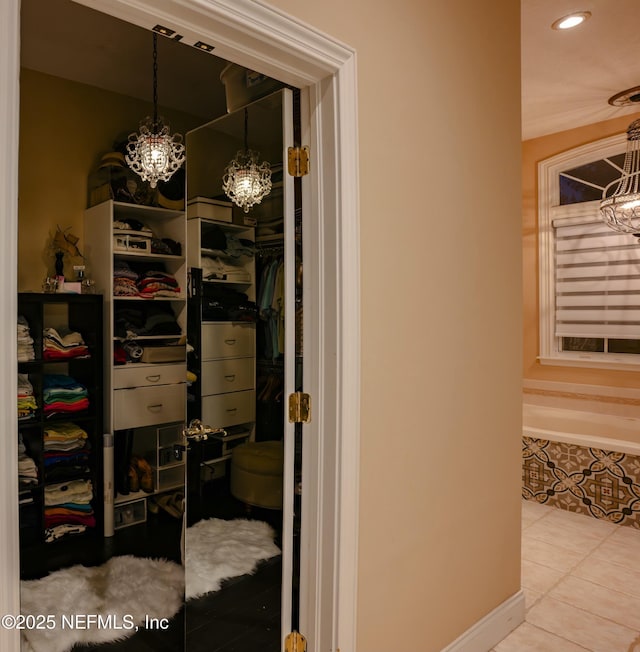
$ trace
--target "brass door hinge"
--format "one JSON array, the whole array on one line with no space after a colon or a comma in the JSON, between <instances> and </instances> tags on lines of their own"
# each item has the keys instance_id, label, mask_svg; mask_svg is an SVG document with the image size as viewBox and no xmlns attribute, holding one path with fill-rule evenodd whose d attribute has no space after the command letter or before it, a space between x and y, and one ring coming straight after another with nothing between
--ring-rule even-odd
<instances>
[{"instance_id":1,"label":"brass door hinge","mask_svg":"<svg viewBox=\"0 0 640 652\"><path fill-rule=\"evenodd\" d=\"M293 631L286 636L285 641L285 652L306 652L307 647L306 644L306 638L301 634L299 632Z\"/></svg>"},{"instance_id":2,"label":"brass door hinge","mask_svg":"<svg viewBox=\"0 0 640 652\"><path fill-rule=\"evenodd\" d=\"M302 392L296 392L289 395L289 423L309 423L311 419L311 398L309 394Z\"/></svg>"},{"instance_id":3,"label":"brass door hinge","mask_svg":"<svg viewBox=\"0 0 640 652\"><path fill-rule=\"evenodd\" d=\"M303 146L301 147L288 147L288 171L290 176L297 177L301 177L307 175L309 171L309 146Z\"/></svg>"}]
</instances>

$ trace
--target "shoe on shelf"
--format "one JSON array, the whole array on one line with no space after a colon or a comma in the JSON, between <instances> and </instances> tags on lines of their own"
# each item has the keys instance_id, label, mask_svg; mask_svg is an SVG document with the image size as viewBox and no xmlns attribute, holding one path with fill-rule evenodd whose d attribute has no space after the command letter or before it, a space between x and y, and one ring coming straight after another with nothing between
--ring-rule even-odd
<instances>
[{"instance_id":1,"label":"shoe on shelf","mask_svg":"<svg viewBox=\"0 0 640 652\"><path fill-rule=\"evenodd\" d=\"M167 513L173 517L178 519L182 517L182 512L174 506L173 502L174 494L164 494L166 495L159 496L155 498L157 505Z\"/></svg>"},{"instance_id":2,"label":"shoe on shelf","mask_svg":"<svg viewBox=\"0 0 640 652\"><path fill-rule=\"evenodd\" d=\"M138 456L134 456L131 461L132 464L136 470L139 481L139 488L148 493L153 493L154 488L153 473L152 467L150 465L144 458Z\"/></svg>"},{"instance_id":3,"label":"shoe on shelf","mask_svg":"<svg viewBox=\"0 0 640 652\"><path fill-rule=\"evenodd\" d=\"M130 492L136 492L140 490L140 483L138 473L136 468L132 461L129 466L128 473L128 488Z\"/></svg>"}]
</instances>

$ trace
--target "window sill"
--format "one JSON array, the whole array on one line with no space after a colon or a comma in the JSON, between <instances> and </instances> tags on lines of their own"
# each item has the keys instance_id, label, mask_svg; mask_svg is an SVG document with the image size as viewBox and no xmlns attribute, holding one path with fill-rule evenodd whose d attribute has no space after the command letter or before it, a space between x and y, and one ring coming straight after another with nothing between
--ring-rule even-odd
<instances>
[{"instance_id":1,"label":"window sill","mask_svg":"<svg viewBox=\"0 0 640 652\"><path fill-rule=\"evenodd\" d=\"M636 361L626 361L619 358L607 359L603 359L586 355L578 356L557 356L552 357L546 356L539 356L538 361L543 365L603 369L627 371L635 372L640 371L640 359Z\"/></svg>"}]
</instances>

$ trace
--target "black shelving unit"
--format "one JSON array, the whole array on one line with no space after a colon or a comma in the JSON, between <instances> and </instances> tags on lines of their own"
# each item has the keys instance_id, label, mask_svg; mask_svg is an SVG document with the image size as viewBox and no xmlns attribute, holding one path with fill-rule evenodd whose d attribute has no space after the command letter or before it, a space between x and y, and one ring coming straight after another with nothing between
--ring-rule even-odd
<instances>
[{"instance_id":1,"label":"black shelving unit","mask_svg":"<svg viewBox=\"0 0 640 652\"><path fill-rule=\"evenodd\" d=\"M103 303L101 295L18 293L18 314L26 318L34 344L35 360L18 363L18 373L27 374L33 387L37 408L30 418L18 421L18 428L29 456L34 459L38 472L38 484L20 487L20 523L21 571L23 578L41 574L37 569L49 571L77 562L74 552L81 540L93 539L98 540L103 537L103 472L102 449L103 421ZM68 479L91 479L93 491L92 505L96 524L81 534L62 537L48 544L45 539L44 496L46 485L64 482ZM88 473L67 478L58 474L54 481L46 478L44 459L44 430L48 425L71 422L86 431L90 448ZM88 389L89 409L65 414L46 415L43 408L43 377L48 374L69 375ZM45 360L43 356L43 329L49 326L60 328L64 326L81 334L89 350L89 357L55 360ZM49 560L44 569L43 559Z\"/></svg>"}]
</instances>

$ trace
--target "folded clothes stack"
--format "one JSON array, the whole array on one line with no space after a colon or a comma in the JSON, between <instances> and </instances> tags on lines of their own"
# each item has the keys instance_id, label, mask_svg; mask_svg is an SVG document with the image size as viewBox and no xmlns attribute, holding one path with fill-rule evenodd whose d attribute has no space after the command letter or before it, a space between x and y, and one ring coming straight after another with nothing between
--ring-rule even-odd
<instances>
[{"instance_id":1,"label":"folded clothes stack","mask_svg":"<svg viewBox=\"0 0 640 652\"><path fill-rule=\"evenodd\" d=\"M138 292L136 282L138 278L138 273L133 270L126 261L120 261L116 260L114 264L114 269L113 276L114 286L113 288L114 296L129 296L138 297Z\"/></svg>"},{"instance_id":2,"label":"folded clothes stack","mask_svg":"<svg viewBox=\"0 0 640 652\"><path fill-rule=\"evenodd\" d=\"M45 507L44 511L45 529L46 527L45 538L48 542L58 539L61 535L84 532L88 528L96 526L94 511L91 502L93 498L93 487L90 480L73 480L69 482L53 484L45 487L44 494Z\"/></svg>"},{"instance_id":3,"label":"folded clothes stack","mask_svg":"<svg viewBox=\"0 0 640 652\"><path fill-rule=\"evenodd\" d=\"M116 306L114 314L114 332L116 336L125 339L133 339L137 336L168 335L177 335L181 334L181 328L170 306L163 302L151 302L142 304L141 302L132 302L122 306Z\"/></svg>"},{"instance_id":4,"label":"folded clothes stack","mask_svg":"<svg viewBox=\"0 0 640 652\"><path fill-rule=\"evenodd\" d=\"M57 330L51 327L43 329L43 356L45 360L61 360L73 358L85 358L90 357L89 350L85 343L81 334L74 331L69 331Z\"/></svg>"},{"instance_id":5,"label":"folded clothes stack","mask_svg":"<svg viewBox=\"0 0 640 652\"><path fill-rule=\"evenodd\" d=\"M88 440L88 436L85 430L73 423L62 423L47 426L44 431L44 462L45 476L47 480L68 480L81 477L89 473L89 457L91 449Z\"/></svg>"},{"instance_id":6,"label":"folded clothes stack","mask_svg":"<svg viewBox=\"0 0 640 652\"><path fill-rule=\"evenodd\" d=\"M34 417L38 407L34 394L33 387L29 379L28 374L18 373L17 405L18 411L18 417L20 421L28 420Z\"/></svg>"},{"instance_id":7,"label":"folded clothes stack","mask_svg":"<svg viewBox=\"0 0 640 652\"><path fill-rule=\"evenodd\" d=\"M38 480L38 472L36 463L27 453L22 434L19 432L18 449L18 461L19 483L20 488L22 488L37 484Z\"/></svg>"},{"instance_id":8,"label":"folded clothes stack","mask_svg":"<svg viewBox=\"0 0 640 652\"><path fill-rule=\"evenodd\" d=\"M167 297L174 297L180 294L180 286L174 277L161 269L155 269L144 272L137 281L137 286L140 297L144 298Z\"/></svg>"},{"instance_id":9,"label":"folded clothes stack","mask_svg":"<svg viewBox=\"0 0 640 652\"><path fill-rule=\"evenodd\" d=\"M146 298L152 298L161 297L174 298L182 292L179 284L173 275L167 272L162 264L156 264L152 266L140 264L136 265L123 261L117 261L114 267L113 290L115 296L124 296Z\"/></svg>"},{"instance_id":10,"label":"folded clothes stack","mask_svg":"<svg viewBox=\"0 0 640 652\"><path fill-rule=\"evenodd\" d=\"M30 331L27 320L22 316L18 316L17 323L17 356L18 362L27 362L35 359L34 345L34 341L30 334Z\"/></svg>"},{"instance_id":11,"label":"folded clothes stack","mask_svg":"<svg viewBox=\"0 0 640 652\"><path fill-rule=\"evenodd\" d=\"M89 408L88 392L86 387L68 375L60 374L45 374L43 377L43 400L44 404L43 409L46 416L51 416L57 414L74 413L86 410Z\"/></svg>"},{"instance_id":12,"label":"folded clothes stack","mask_svg":"<svg viewBox=\"0 0 640 652\"><path fill-rule=\"evenodd\" d=\"M228 263L218 257L212 258L213 257L202 256L202 278L208 280L223 280L240 283L244 282L248 283L251 282L251 273L242 267Z\"/></svg>"}]
</instances>

